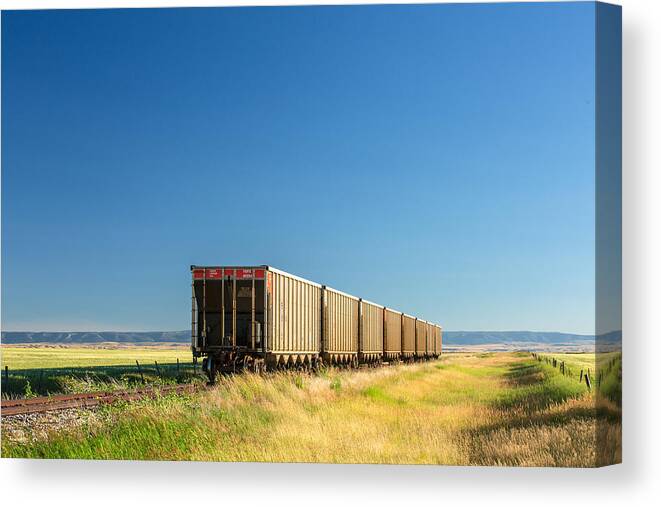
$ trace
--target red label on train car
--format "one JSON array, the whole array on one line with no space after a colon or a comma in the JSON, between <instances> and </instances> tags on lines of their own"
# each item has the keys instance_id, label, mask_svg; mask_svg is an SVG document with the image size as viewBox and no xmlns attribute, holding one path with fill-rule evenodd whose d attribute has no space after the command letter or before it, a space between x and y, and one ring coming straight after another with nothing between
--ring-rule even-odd
<instances>
[{"instance_id":1,"label":"red label on train car","mask_svg":"<svg viewBox=\"0 0 661 507\"><path fill-rule=\"evenodd\" d=\"M202 269L197 269L193 270L193 279L204 279L204 270Z\"/></svg>"},{"instance_id":2,"label":"red label on train car","mask_svg":"<svg viewBox=\"0 0 661 507\"><path fill-rule=\"evenodd\" d=\"M224 276L234 276L234 269L224 269Z\"/></svg>"},{"instance_id":3,"label":"red label on train car","mask_svg":"<svg viewBox=\"0 0 661 507\"><path fill-rule=\"evenodd\" d=\"M259 269L258 269L254 271L254 277L259 279L263 279L265 274L265 270Z\"/></svg>"},{"instance_id":4,"label":"red label on train car","mask_svg":"<svg viewBox=\"0 0 661 507\"><path fill-rule=\"evenodd\" d=\"M253 277L253 270L249 269L237 269L236 272L236 278L239 279L249 279Z\"/></svg>"},{"instance_id":5,"label":"red label on train car","mask_svg":"<svg viewBox=\"0 0 661 507\"><path fill-rule=\"evenodd\" d=\"M209 279L218 279L222 278L222 269L207 269L206 272L206 278Z\"/></svg>"}]
</instances>

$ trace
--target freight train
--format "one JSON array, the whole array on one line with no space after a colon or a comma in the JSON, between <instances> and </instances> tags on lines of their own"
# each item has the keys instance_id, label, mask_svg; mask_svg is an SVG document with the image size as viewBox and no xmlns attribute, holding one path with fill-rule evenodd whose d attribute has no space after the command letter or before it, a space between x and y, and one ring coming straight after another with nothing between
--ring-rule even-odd
<instances>
[{"instance_id":1,"label":"freight train","mask_svg":"<svg viewBox=\"0 0 661 507\"><path fill-rule=\"evenodd\" d=\"M191 270L192 278L192 350L194 361L203 358L203 369L213 383L218 373L245 370L258 372L286 368L316 369L322 365L343 365L356 367L361 364L377 365L384 362L421 360L440 357L442 349L442 328L438 325L302 278L268 266L193 266Z\"/></svg>"}]
</instances>

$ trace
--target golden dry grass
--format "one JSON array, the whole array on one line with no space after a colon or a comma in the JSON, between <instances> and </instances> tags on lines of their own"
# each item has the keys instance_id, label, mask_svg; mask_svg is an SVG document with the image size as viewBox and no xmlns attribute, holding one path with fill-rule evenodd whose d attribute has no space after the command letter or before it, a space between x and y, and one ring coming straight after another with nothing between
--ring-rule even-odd
<instances>
[{"instance_id":1,"label":"golden dry grass","mask_svg":"<svg viewBox=\"0 0 661 507\"><path fill-rule=\"evenodd\" d=\"M11 370L88 367L128 365L132 367L137 359L144 364L153 364L155 360L161 363L174 363L178 359L183 362L191 362L191 356L190 347L167 347L139 346L110 348L106 347L72 346L65 347L59 346L2 346L0 350L0 364L3 370L6 365Z\"/></svg>"},{"instance_id":2,"label":"golden dry grass","mask_svg":"<svg viewBox=\"0 0 661 507\"><path fill-rule=\"evenodd\" d=\"M581 385L522 354L493 354L451 354L436 362L356 371L331 370L319 376L291 373L261 377L248 374L223 379L213 391L182 399L165 399L110 409L112 423L51 436L43 441L27 444L3 442L3 456L242 461L361 463L404 463L460 465L595 466L598 419L593 396ZM605 427L611 424L607 410L599 418Z\"/></svg>"}]
</instances>

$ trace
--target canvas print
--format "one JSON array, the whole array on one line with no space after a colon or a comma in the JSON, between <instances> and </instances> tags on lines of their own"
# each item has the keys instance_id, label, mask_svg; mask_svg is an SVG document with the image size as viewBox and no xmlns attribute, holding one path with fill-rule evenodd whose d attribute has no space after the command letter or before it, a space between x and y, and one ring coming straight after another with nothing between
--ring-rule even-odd
<instances>
[{"instance_id":1,"label":"canvas print","mask_svg":"<svg viewBox=\"0 0 661 507\"><path fill-rule=\"evenodd\" d=\"M2 12L2 458L595 467L622 462L621 189L621 8L599 2L46 10Z\"/></svg>"}]
</instances>

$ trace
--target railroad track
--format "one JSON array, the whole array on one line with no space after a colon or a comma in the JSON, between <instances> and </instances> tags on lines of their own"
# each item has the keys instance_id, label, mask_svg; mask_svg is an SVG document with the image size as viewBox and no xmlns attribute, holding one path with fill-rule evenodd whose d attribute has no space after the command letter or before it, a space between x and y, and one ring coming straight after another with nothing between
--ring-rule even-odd
<instances>
[{"instance_id":1,"label":"railroad track","mask_svg":"<svg viewBox=\"0 0 661 507\"><path fill-rule=\"evenodd\" d=\"M75 408L88 408L120 401L133 401L148 398L153 398L159 395L177 393L190 393L200 391L204 386L192 384L168 386L156 388L145 388L134 390L99 392L71 394L21 399L1 400L1 416L8 416L37 413Z\"/></svg>"}]
</instances>

